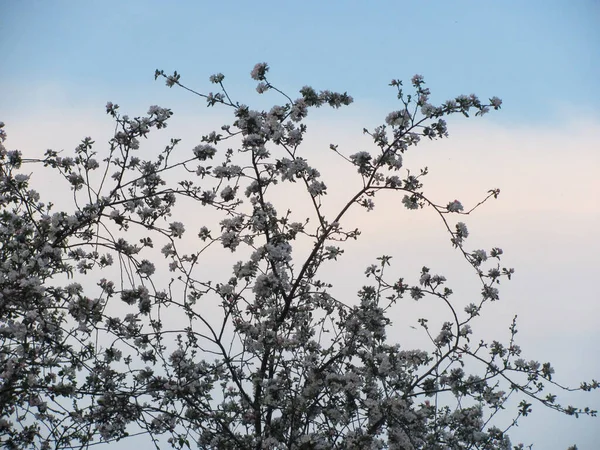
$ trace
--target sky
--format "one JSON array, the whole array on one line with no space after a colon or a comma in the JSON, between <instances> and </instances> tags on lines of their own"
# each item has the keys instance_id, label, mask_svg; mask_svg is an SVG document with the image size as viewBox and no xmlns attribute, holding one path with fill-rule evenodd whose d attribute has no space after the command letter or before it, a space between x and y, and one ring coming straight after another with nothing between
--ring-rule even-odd
<instances>
[{"instance_id":1,"label":"sky","mask_svg":"<svg viewBox=\"0 0 600 450\"><path fill-rule=\"evenodd\" d=\"M529 357L553 361L559 381L572 384L599 376L600 300L598 293L600 240L600 150L600 86L600 1L476 1L311 1L296 2L190 1L0 1L0 120L6 122L7 148L18 148L26 155L40 155L48 148L72 150L85 135L103 143L111 137L112 123L103 110L107 100L120 104L123 112L141 116L153 103L175 110L167 135L149 139L147 146L159 146L166 137L182 137L182 146L197 146L200 136L229 118L225 109L207 109L201 99L154 80L154 69L178 70L184 83L204 93L212 89L207 77L216 72L224 72L228 89L240 102L266 106L281 99L258 97L249 73L255 63L265 61L271 66L269 80L291 95L304 85L350 93L356 102L342 111L316 111L305 146L307 154L329 182L331 208L343 199L348 180L327 148L335 141L348 154L369 148L361 129L377 126L398 103L388 83L394 78L408 81L416 72L424 76L435 103L473 92L485 99L495 95L503 99L502 110L481 118L450 120L450 139L422 145L404 161L412 167L429 166L426 189L442 203L458 198L465 204L474 204L491 188L501 188L501 197L467 219L474 248L500 246L505 250L504 263L516 269L515 279L504 286L501 298L481 321L482 333L504 333L514 314L519 314L520 342ZM373 213L353 212L350 217L363 231L362 238L347 248L347 255L329 273L341 295L350 295L358 289L363 268L382 253L394 255L397 270L416 274L424 264L446 274L458 293L468 299L473 276L459 261L439 223L431 213L402 211L396 199L384 197ZM514 442L535 443L534 449L564 449L576 441L581 450L596 448L600 435L598 419L572 419L540 407L510 434ZM563 400L600 409L600 394L572 395ZM435 305L425 305L425 313L436 314ZM54 194L54 187L48 184L45 193ZM43 172L36 179L43 184Z\"/></svg>"}]
</instances>

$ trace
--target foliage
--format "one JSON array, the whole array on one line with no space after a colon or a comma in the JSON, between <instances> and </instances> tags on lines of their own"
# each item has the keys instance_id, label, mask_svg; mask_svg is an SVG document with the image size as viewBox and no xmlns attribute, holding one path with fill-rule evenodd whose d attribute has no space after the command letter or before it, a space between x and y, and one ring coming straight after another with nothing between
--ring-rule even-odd
<instances>
[{"instance_id":1,"label":"foliage","mask_svg":"<svg viewBox=\"0 0 600 450\"><path fill-rule=\"evenodd\" d=\"M251 74L259 94L275 90L285 102L261 112L231 100L220 73L209 78L219 91L204 95L180 84L180 75L155 71L169 87L179 86L205 99L208 105L232 108L234 122L206 135L192 151L174 151L180 141L174 138L158 156L144 159L140 141L154 129L165 128L173 112L153 105L144 117L121 116L118 105L107 103L106 111L117 124L106 153L98 151L92 138L85 138L70 157L49 149L42 160L27 159L19 152L0 148L1 174L0 287L0 442L6 448L67 448L117 440L136 433L147 433L156 447L167 443L176 448L263 449L511 449L506 431L538 403L570 415L595 414L593 410L560 405L548 388L568 389L554 382L551 364L524 360L515 341L516 320L510 326L509 342L475 342L471 327L488 303L499 300L499 281L510 278L514 270L500 266L501 248L467 250L468 228L462 221L454 221L500 193L495 188L476 206L468 210L457 200L435 203L422 190L427 168L414 172L403 169L403 155L424 137L432 140L447 137L446 115L479 115L501 108L496 96L484 103L475 96L459 96L436 107L429 103L430 92L421 76L413 76L409 95L399 80L392 81L401 108L389 114L382 125L366 133L373 139L373 150L347 155L334 144L330 148L358 172L363 184L336 215L326 215L322 203L328 187L301 152L309 109L328 105L336 109L353 102L349 95L303 87L297 100L288 97L267 79L268 65L257 64ZM443 277L424 266L412 284L390 273L391 256L382 256L366 270L367 283L358 293L357 302L344 303L332 295L332 284L317 277L321 266L342 256L345 241L358 239L361 231L345 226L347 211L356 205L373 211L375 195L381 191L396 191L407 210L430 208L437 213L454 246L481 282L480 301L462 308ZM411 348L389 340L390 308L401 301L418 300L432 296L448 309L451 320L434 330L425 318L418 320L431 342L429 350ZM20 170L27 164L41 164L65 179L73 193L72 210L58 210L31 188L31 178ZM312 206L312 217L298 219L291 210L280 213L270 199L277 188L290 183L300 184ZM223 281L202 278L218 245L237 260ZM201 224L195 229L189 212L183 222L173 218L202 207L219 215L218 228ZM518 402L513 421L502 429L492 424L497 412ZM594 380L577 388L587 391L599 387ZM306 244L306 255L294 257L292 251Z\"/></svg>"}]
</instances>

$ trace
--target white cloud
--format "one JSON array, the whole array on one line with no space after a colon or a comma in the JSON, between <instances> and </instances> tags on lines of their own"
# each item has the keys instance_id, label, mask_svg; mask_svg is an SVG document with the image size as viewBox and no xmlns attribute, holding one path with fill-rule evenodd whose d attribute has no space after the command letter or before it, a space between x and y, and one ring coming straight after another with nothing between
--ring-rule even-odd
<instances>
[{"instance_id":1,"label":"white cloud","mask_svg":"<svg viewBox=\"0 0 600 450\"><path fill-rule=\"evenodd\" d=\"M600 240L596 234L600 227L600 155L596 149L600 138L600 124L598 120L576 118L559 126L538 125L513 127L493 124L493 117L451 123L449 140L425 142L405 155L405 167L418 168L428 166L431 172L425 179L426 192L441 205L458 198L467 208L481 199L489 189L498 187L502 191L498 200L493 200L465 219L472 235L467 242L473 249L499 246L505 250L504 264L516 268L515 280L503 284L501 301L492 305L485 311L476 331L489 336L506 335L506 330L514 314L519 314L521 344L530 358L540 354L554 362L561 380L576 384L583 377L591 377L600 367L591 357L597 350L594 344L600 337L597 322L600 312L596 285L600 277L597 256L600 252ZM356 243L349 243L341 262L325 267L324 274L330 276L341 298L353 299L363 280L363 269L382 253L394 255L391 273L414 280L423 264L445 274L456 293L455 300L460 305L473 301L479 294L474 274L452 247L439 219L428 211L408 211L401 206L401 196L386 194L376 198L376 210L368 213L357 208L349 213L347 228L359 227L364 232ZM41 156L46 148L72 150L84 136L93 136L99 150L112 133L113 122L100 111L57 109L51 111L39 110L27 116L14 116L7 121L8 148L19 148L26 155ZM318 112L319 122L311 122L303 156L321 171L330 191L325 200L328 211L338 209L360 183L360 179L350 166L328 149L333 142L346 154L373 148L361 131L364 125L356 115L336 115ZM189 152L200 140L201 135L219 127L227 117L219 112L215 115L180 115L176 113L168 128L143 142L141 151L156 152L172 137L182 137L179 151ZM444 317L442 307L430 301L417 304L407 300L394 319L399 336L409 339L409 347L423 341L410 327L419 316ZM273 200L282 209L288 206L303 216L310 214L309 204L302 201L300 186L291 186ZM544 416L545 420L567 433L566 422L557 414ZM44 194L57 197L61 191L52 184L44 187ZM207 270L218 273L217 260ZM598 404L598 394L591 397ZM34 182L43 184L43 177Z\"/></svg>"}]
</instances>

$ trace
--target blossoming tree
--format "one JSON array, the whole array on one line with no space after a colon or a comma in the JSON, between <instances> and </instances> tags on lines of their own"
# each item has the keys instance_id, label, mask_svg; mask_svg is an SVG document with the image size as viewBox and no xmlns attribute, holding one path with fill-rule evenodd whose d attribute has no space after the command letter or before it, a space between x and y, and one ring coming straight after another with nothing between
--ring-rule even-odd
<instances>
[{"instance_id":1,"label":"blossoming tree","mask_svg":"<svg viewBox=\"0 0 600 450\"><path fill-rule=\"evenodd\" d=\"M218 92L203 95L183 85L177 72L169 76L158 70L155 75L233 113L233 122L203 136L197 147L174 151L180 140L174 139L154 158L144 159L139 142L153 130L166 127L172 111L153 105L145 117L128 118L111 102L105 108L117 126L108 148L100 150L88 137L68 157L49 149L43 159L35 160L1 146L0 305L0 442L4 448L75 448L144 433L155 446L226 449L511 449L507 431L537 403L570 415L595 414L594 410L561 405L551 389L568 389L554 382L551 364L522 360L513 320L508 342L474 342L471 326L489 303L499 300L499 281L510 278L514 270L500 266L501 249L467 249L468 228L460 218L500 193L496 188L469 210L457 200L429 198L422 187L427 170L405 171L402 156L424 138L432 140L447 137L445 117L454 113L479 116L501 107L498 97L482 103L476 96L458 96L437 107L429 103L430 92L421 76L413 77L410 95L400 81L392 80L400 106L377 129L363 131L372 139L374 149L348 155L332 143L331 148L363 184L333 216L325 213L322 201L328 187L302 151L308 109L328 105L335 109L352 103L350 95L304 87L295 101L267 79L268 65L258 63L251 73L260 94L272 91L284 102L262 112L238 103L227 94L222 73L210 77ZM319 279L320 267L343 254L345 241L359 239L360 231L345 224L350 208L373 210L379 191L394 191L407 209L430 208L436 212L453 245L482 285L478 302L459 307L445 278L424 267L414 277L394 275L390 256L382 256L366 269L365 284L354 301L344 302L332 295L332 283ZM431 346L418 350L389 338L391 306L431 296L447 309L451 319L435 330L425 318L418 320ZM73 193L71 207L59 211L30 186L35 181L22 169L34 163L65 179ZM279 212L271 200L277 189L292 182L301 185L312 210L310 217L297 217L291 209ZM237 259L223 280L202 278L216 248ZM184 211L198 211L197 218L218 217L216 226L173 220ZM503 429L493 424L498 411L513 408L513 416ZM587 391L599 386L595 380L576 388ZM301 244L308 249L301 257L292 252Z\"/></svg>"}]
</instances>

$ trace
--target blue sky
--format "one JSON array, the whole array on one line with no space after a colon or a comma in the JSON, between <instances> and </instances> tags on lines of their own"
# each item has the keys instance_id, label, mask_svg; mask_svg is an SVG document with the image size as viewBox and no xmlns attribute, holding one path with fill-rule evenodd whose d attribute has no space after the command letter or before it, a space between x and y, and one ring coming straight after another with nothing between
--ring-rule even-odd
<instances>
[{"instance_id":1,"label":"blue sky","mask_svg":"<svg viewBox=\"0 0 600 450\"><path fill-rule=\"evenodd\" d=\"M504 99L503 110L480 121L460 121L448 141L432 145L413 162L427 164L432 170L432 190L445 200L444 195L474 200L489 187L501 187L501 198L472 220L476 238L486 248L502 240L510 264L523 274L507 287L505 298L488 325L500 322L504 330L515 312L524 320L523 345L533 355L553 360L559 373L571 382L598 376L597 348L600 311L597 292L600 217L599 152L600 2L596 1L332 1L275 2L191 1L166 2L152 1L0 1L0 82L0 119L7 124L8 147L39 153L47 148L73 148L84 135L107 141L110 124L102 109L108 100L118 103L131 115L143 114L151 103L173 108L178 120L168 129L192 141L201 119L208 123L213 110L206 110L202 101L153 80L155 68L181 72L185 83L204 92L210 89L208 75L224 72L229 90L244 103L258 100L248 73L256 62L267 61L271 67L270 79L291 95L304 85L349 92L356 103L340 116L318 112L331 122L316 124L313 144L328 146L330 137L350 149L357 141L348 134L379 123L396 102L388 83L393 77L407 80L416 72L424 75L435 102L472 91L484 98L496 95ZM578 441L580 450L591 449L600 438L598 420L571 420L540 409L512 433L516 440L536 443L535 449L559 449ZM386 210L371 226L360 214L353 217L365 226L365 242L354 249L366 258L378 256L367 242L388 251L391 244L380 236L398 235L391 227L398 218ZM439 223L425 225L415 218L405 226L417 236L424 229L439 229ZM402 254L412 241L398 237L392 247ZM423 262L430 260L438 244L425 244ZM590 396L591 405L600 410L600 395ZM451 258L440 257L440 265L454 266ZM348 260L346 270L359 270ZM410 266L416 272L421 261Z\"/></svg>"},{"instance_id":2,"label":"blue sky","mask_svg":"<svg viewBox=\"0 0 600 450\"><path fill-rule=\"evenodd\" d=\"M596 56L600 45L600 3L592 1L415 2L387 1L372 2L342 1L309 1L296 4L278 1L244 2L221 1L217 2L101 1L5 2L0 20L0 50L5 68L1 75L3 81L26 91L29 86L41 83L68 85L70 95L79 99L106 101L106 95L144 99L151 84L154 69L177 70L189 79L205 81L207 75L219 70L233 80L246 80L248 70L258 61L267 60L273 69L273 74L291 89L307 83L351 91L357 100L377 101L391 92L385 87L392 77L407 79L416 72L422 73L437 94L447 96L459 92L476 92L483 96L497 95L502 97L509 112L497 120L559 120L563 103L573 103L583 110L593 110L600 100L597 82L600 77L600 59Z\"/></svg>"}]
</instances>

